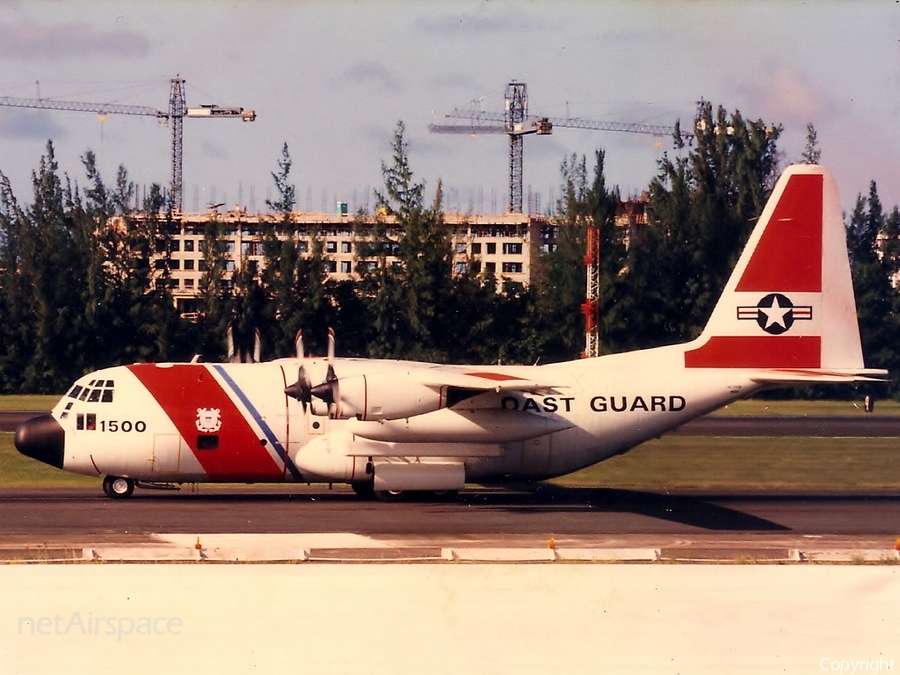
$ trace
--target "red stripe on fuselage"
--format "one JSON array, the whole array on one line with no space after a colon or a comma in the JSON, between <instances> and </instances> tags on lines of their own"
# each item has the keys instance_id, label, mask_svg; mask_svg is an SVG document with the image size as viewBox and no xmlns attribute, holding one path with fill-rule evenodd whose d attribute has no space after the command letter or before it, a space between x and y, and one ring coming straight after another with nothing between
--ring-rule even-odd
<instances>
[{"instance_id":1,"label":"red stripe on fuselage","mask_svg":"<svg viewBox=\"0 0 900 675\"><path fill-rule=\"evenodd\" d=\"M128 367L160 405L201 465L212 480L252 480L275 479L283 476L283 468L277 465L256 433L233 401L204 364L178 364L161 367L154 364L136 364ZM198 409L217 409L221 426L217 432L198 429ZM200 436L218 436L218 449L198 450L198 438Z\"/></svg>"}]
</instances>

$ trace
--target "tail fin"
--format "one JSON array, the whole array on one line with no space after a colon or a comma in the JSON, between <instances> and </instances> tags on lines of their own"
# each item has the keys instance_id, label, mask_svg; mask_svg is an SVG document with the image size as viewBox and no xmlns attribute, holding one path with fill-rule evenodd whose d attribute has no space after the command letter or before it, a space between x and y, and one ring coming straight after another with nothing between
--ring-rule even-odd
<instances>
[{"instance_id":1,"label":"tail fin","mask_svg":"<svg viewBox=\"0 0 900 675\"><path fill-rule=\"evenodd\" d=\"M862 381L886 375L886 371L864 369L841 207L834 177L822 166L798 165L787 169L778 182L702 335L685 350L686 368L732 368L761 369L752 379L766 383Z\"/></svg>"}]
</instances>

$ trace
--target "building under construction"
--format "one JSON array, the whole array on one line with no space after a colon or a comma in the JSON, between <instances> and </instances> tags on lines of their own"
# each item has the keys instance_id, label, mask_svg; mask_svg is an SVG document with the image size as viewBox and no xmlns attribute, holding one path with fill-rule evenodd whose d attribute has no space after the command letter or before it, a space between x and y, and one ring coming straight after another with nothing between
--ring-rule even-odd
<instances>
[{"instance_id":1,"label":"building under construction","mask_svg":"<svg viewBox=\"0 0 900 675\"><path fill-rule=\"evenodd\" d=\"M280 214L268 213L251 214L242 209L223 212L212 210L202 213L177 215L171 224L168 237L158 242L154 264L155 284L168 284L180 311L188 317L198 310L202 276L208 271L207 239L210 223L216 223L217 263L220 267L220 283L229 286L240 271L260 272L265 266L264 231L270 225L276 226L276 236L283 237L285 233L277 231ZM458 275L468 272L493 275L499 288L508 281L529 285L539 256L555 250L560 228L555 218L514 213L499 215L480 215L444 213L443 220L451 239L453 272ZM326 267L330 280L359 280L360 274L378 264L378 257L370 256L376 225L381 222L387 226L387 239L399 245L403 235L392 216L349 216L341 202L333 213L293 213L292 220L301 256L310 254L315 235L322 243ZM644 225L643 202L622 202L617 223L629 229L627 237L633 237L635 225ZM388 264L398 260L396 248L386 254Z\"/></svg>"},{"instance_id":2,"label":"building under construction","mask_svg":"<svg viewBox=\"0 0 900 675\"><path fill-rule=\"evenodd\" d=\"M159 243L154 266L157 283L167 283L182 314L189 315L197 310L201 279L207 271L206 234L212 221L217 225L217 259L221 269L221 284L230 285L235 275L243 270L260 271L265 267L264 232L267 225L277 225L280 214L249 214L241 209L222 213L215 211L177 216L172 226L167 241ZM492 274L500 285L508 280L529 284L533 264L539 253L554 250L558 230L552 219L518 214L487 216L444 213L443 220L449 231L453 253L452 262L454 273L461 274L467 271ZM310 253L314 235L322 241L327 272L332 280L354 280L368 267L377 265L376 257L365 257L370 248L361 245L372 243L376 222L386 223L388 240L399 243L402 236L392 217L348 217L339 204L335 213L294 213L292 219L301 256ZM397 259L397 250L388 251L388 264Z\"/></svg>"}]
</instances>

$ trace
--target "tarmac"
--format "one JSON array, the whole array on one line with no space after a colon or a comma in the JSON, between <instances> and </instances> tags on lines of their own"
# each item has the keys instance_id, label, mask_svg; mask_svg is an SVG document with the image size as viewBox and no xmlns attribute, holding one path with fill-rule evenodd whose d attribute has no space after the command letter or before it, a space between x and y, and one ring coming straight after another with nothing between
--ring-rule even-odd
<instances>
[{"instance_id":1,"label":"tarmac","mask_svg":"<svg viewBox=\"0 0 900 675\"><path fill-rule=\"evenodd\" d=\"M352 533L242 533L164 534L151 533L135 535L102 535L74 538L64 535L45 536L39 544L32 535L6 535L0 538L0 564L145 563L441 563L740 563L744 564L865 563L900 564L900 541L871 537L772 535L693 535L688 538L633 535L550 538L542 541L532 536L459 537L415 536L391 537L368 536Z\"/></svg>"}]
</instances>

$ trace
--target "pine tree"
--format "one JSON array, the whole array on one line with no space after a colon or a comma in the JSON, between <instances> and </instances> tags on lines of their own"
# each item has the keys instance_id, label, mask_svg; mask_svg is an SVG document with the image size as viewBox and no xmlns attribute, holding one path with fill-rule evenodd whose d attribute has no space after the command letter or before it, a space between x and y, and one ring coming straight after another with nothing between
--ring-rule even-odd
<instances>
[{"instance_id":1,"label":"pine tree","mask_svg":"<svg viewBox=\"0 0 900 675\"><path fill-rule=\"evenodd\" d=\"M650 332L642 336L646 344L677 342L695 337L705 323L777 179L777 139L781 132L781 126L767 125L761 120L748 122L736 110L730 117L721 106L714 112L709 102L701 102L695 121L694 147L686 155L671 159L667 154L660 160L657 177L650 184L648 239L640 252L654 262L652 269L645 269L661 291L655 307L655 325L646 327Z\"/></svg>"},{"instance_id":2,"label":"pine tree","mask_svg":"<svg viewBox=\"0 0 900 675\"><path fill-rule=\"evenodd\" d=\"M889 218L885 217L875 182L871 181L868 197L859 195L847 226L847 242L864 358L866 362L894 370L900 366L900 353L897 349L897 336L900 332L900 303L897 292L891 285L891 273L896 260L884 257L879 249L880 242L889 237L888 220L891 230L897 227L898 216L896 207Z\"/></svg>"},{"instance_id":3,"label":"pine tree","mask_svg":"<svg viewBox=\"0 0 900 675\"><path fill-rule=\"evenodd\" d=\"M806 143L802 157L802 162L806 164L815 165L820 164L821 154L817 137L817 133L812 123L807 123L807 138Z\"/></svg>"},{"instance_id":4,"label":"pine tree","mask_svg":"<svg viewBox=\"0 0 900 675\"><path fill-rule=\"evenodd\" d=\"M424 183L415 182L408 158L408 145L404 138L405 126L398 121L393 140L393 160L391 164L382 163L382 172L385 184L384 192L376 191L377 207L396 218L396 228L402 233L399 242L400 269L395 270L396 280L385 283L378 295L380 302L376 306L375 324L384 327L382 347L393 344L392 355L415 359L446 360L449 349L443 329L451 319L447 302L450 296L452 252L449 233L444 224L442 210L442 190L439 182L431 207L424 204ZM392 321L385 313L395 313L396 321Z\"/></svg>"}]
</instances>

